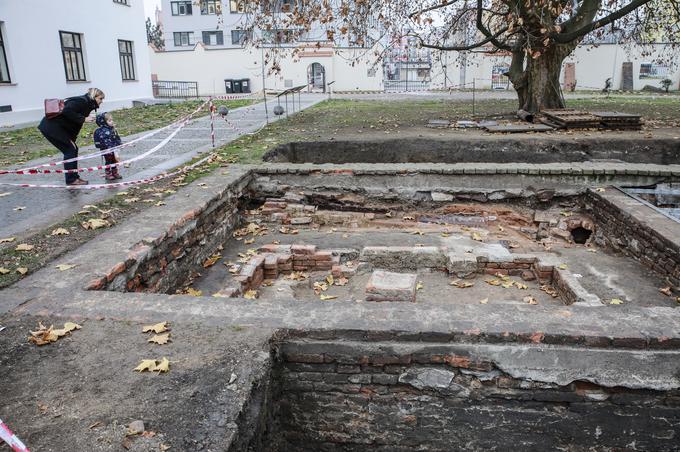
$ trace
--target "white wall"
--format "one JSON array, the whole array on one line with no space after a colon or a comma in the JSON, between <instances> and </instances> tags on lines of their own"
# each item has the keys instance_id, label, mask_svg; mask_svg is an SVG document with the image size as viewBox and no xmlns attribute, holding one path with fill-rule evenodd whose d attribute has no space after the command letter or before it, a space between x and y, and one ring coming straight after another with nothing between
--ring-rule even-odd
<instances>
[{"instance_id":1,"label":"white wall","mask_svg":"<svg viewBox=\"0 0 680 452\"><path fill-rule=\"evenodd\" d=\"M146 39L145 20L142 0L128 0L129 6L119 4L109 0L0 0L0 20L9 61L11 84L0 84L0 105L11 105L13 112L0 113L0 127L40 120L44 114L43 105L44 98L62 98L83 94L90 87L98 87L106 93L106 99L101 108L106 110L131 106L132 100L151 97L150 67ZM59 30L83 34L85 66L87 82L67 82L59 37ZM136 81L122 81L118 49L118 39L133 41Z\"/></svg>"},{"instance_id":2,"label":"white wall","mask_svg":"<svg viewBox=\"0 0 680 452\"><path fill-rule=\"evenodd\" d=\"M625 46L614 44L601 44L597 46L591 45L579 45L570 56L565 59L565 63L575 62L576 81L578 90L602 90L607 78L612 78L612 89L622 89L622 63L627 62L633 62L633 74L634 90L641 90L646 84L659 87L660 79L640 78L640 67L642 63L650 63L660 56L664 56L666 61L671 60L671 65L668 76L673 82L670 90L678 90L680 81L680 50L673 50L665 44L659 44L643 46ZM474 78L477 88L487 89L491 88L492 67L497 64L509 64L512 59L508 56L496 56L479 54L469 54L465 70L465 82L471 84ZM461 71L459 56L455 51L448 57L447 74L449 80L459 83ZM564 82L564 74L560 74L560 82ZM668 52L674 52L673 56L669 57Z\"/></svg>"},{"instance_id":3,"label":"white wall","mask_svg":"<svg viewBox=\"0 0 680 452\"><path fill-rule=\"evenodd\" d=\"M262 70L263 52L272 52L273 49L244 48L222 49L207 48L198 43L193 50L157 52L149 48L152 73L157 75L159 80L188 81L197 81L200 95L226 94L224 79L235 79L250 78L252 91L262 90ZM309 48L305 55L295 60L289 56L280 58L281 72L272 74L265 67L265 84L267 89L285 89L287 80L289 86L307 85L307 68L314 63L319 63L324 66L326 73L326 82L336 81L332 86L332 90L382 90L382 67L378 67L374 77L367 76L371 62L365 58L353 63L355 57L360 56L359 52L371 52L365 50L337 49L328 55L330 49L322 49L318 53Z\"/></svg>"}]
</instances>

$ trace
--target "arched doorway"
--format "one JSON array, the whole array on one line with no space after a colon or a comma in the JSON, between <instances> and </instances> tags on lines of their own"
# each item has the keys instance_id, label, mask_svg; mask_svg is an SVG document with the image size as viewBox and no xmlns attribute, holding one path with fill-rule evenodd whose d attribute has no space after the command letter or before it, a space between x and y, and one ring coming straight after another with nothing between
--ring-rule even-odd
<instances>
[{"instance_id":1,"label":"arched doorway","mask_svg":"<svg viewBox=\"0 0 680 452\"><path fill-rule=\"evenodd\" d=\"M326 86L325 74L325 70L324 66L319 63L313 63L308 66L307 70L308 84L308 89L311 91L318 91L325 92Z\"/></svg>"}]
</instances>

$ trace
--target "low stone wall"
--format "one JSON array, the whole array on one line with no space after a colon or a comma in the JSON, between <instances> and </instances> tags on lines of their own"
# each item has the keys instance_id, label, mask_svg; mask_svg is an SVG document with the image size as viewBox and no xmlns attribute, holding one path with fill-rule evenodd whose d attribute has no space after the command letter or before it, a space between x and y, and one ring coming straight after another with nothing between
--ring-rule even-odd
<instances>
[{"instance_id":1,"label":"low stone wall","mask_svg":"<svg viewBox=\"0 0 680 452\"><path fill-rule=\"evenodd\" d=\"M280 363L275 374L280 386L276 411L277 426L271 434L281 442L267 450L306 451L399 451L502 450L513 444L521 445L521 450L580 450L584 448L634 448L638 450L671 450L677 447L677 426L680 421L680 394L677 389L658 391L626 388L626 374L635 374L635 368L620 373L621 379L608 387L584 381L552 378L547 363L552 362L557 373L560 365L568 367L571 359L588 366L589 378L628 364L625 352L597 350L586 354L577 350L541 347L540 353L549 374L544 375L527 360L527 347L520 344L495 345L495 354L486 352L481 344L468 345L337 341L301 341L279 343L275 348ZM510 372L502 370L503 355L511 357L517 368ZM605 360L610 369L597 365L598 360Z\"/></svg>"},{"instance_id":2,"label":"low stone wall","mask_svg":"<svg viewBox=\"0 0 680 452\"><path fill-rule=\"evenodd\" d=\"M680 291L680 223L670 219L651 208L616 190L608 188L605 192L588 191L586 201L599 227L595 239L596 243L610 247L632 257L665 279L676 291Z\"/></svg>"},{"instance_id":3,"label":"low stone wall","mask_svg":"<svg viewBox=\"0 0 680 452\"><path fill-rule=\"evenodd\" d=\"M92 280L87 287L88 290L102 290L167 293L175 290L213 253L215 249L229 237L241 221L240 204L244 199L245 189L250 182L250 175L246 175L223 189L220 194L184 214L178 213L179 219L157 237L151 237L136 244L128 253L125 259L112 267L106 275Z\"/></svg>"}]
</instances>

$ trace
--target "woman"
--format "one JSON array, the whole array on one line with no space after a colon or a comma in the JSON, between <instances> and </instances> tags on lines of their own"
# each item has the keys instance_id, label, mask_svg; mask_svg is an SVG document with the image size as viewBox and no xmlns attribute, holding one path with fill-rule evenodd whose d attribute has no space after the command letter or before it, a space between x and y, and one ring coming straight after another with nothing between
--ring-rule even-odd
<instances>
[{"instance_id":1,"label":"woman","mask_svg":"<svg viewBox=\"0 0 680 452\"><path fill-rule=\"evenodd\" d=\"M90 88L85 95L73 97L66 99L62 113L51 119L44 117L40 123L38 128L48 141L63 153L65 161L78 156L77 138L85 121L91 122L90 114L100 106L105 96L104 92L97 88ZM88 185L87 181L80 178L77 173L65 173L65 179L66 185ZM77 169L77 162L64 163L64 170Z\"/></svg>"}]
</instances>

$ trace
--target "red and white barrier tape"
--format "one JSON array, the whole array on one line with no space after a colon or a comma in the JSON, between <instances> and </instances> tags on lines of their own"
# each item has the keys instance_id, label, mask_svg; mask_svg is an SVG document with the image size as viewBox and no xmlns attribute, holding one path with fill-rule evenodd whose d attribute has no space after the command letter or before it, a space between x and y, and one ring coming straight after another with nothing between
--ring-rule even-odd
<instances>
[{"instance_id":1,"label":"red and white barrier tape","mask_svg":"<svg viewBox=\"0 0 680 452\"><path fill-rule=\"evenodd\" d=\"M66 174L90 172L118 167L143 159L156 152L163 147L186 126L191 119L191 117L187 117L171 134L160 142L160 143L149 150L139 155L126 160L110 164L99 165L91 167L79 168L71 169L67 170L63 169L45 170L32 170L28 172L18 172L13 174L23 175L44 174ZM105 150L108 152L115 148Z\"/></svg>"},{"instance_id":2,"label":"red and white barrier tape","mask_svg":"<svg viewBox=\"0 0 680 452\"><path fill-rule=\"evenodd\" d=\"M48 168L67 163L85 160L104 155L133 145L140 141L148 138L177 125L180 129L199 112L203 109L208 102L206 101L193 112L186 116L162 128L156 130L116 147L69 159L39 165L30 167L12 170L4 170L0 169L0 175L7 174L23 175L32 174L68 173L94 171L120 165L128 162L121 162L116 164L71 170L42 170L39 168Z\"/></svg>"},{"instance_id":3,"label":"red and white barrier tape","mask_svg":"<svg viewBox=\"0 0 680 452\"><path fill-rule=\"evenodd\" d=\"M214 157L214 153L190 165L170 173L164 173L147 178L108 184L74 185L46 184L31 184L9 183L4 183L0 182L0 186L11 186L23 188L41 188L79 190L86 190L103 189L123 187L145 184L151 183L160 180L170 177L173 177L197 167Z\"/></svg>"},{"instance_id":4,"label":"red and white barrier tape","mask_svg":"<svg viewBox=\"0 0 680 452\"><path fill-rule=\"evenodd\" d=\"M7 426L1 419L0 422L0 438L11 447L14 452L30 452L29 450L23 443Z\"/></svg>"},{"instance_id":5,"label":"red and white barrier tape","mask_svg":"<svg viewBox=\"0 0 680 452\"><path fill-rule=\"evenodd\" d=\"M251 94L241 95L217 95L212 96L210 97L214 100L234 100L249 99L260 93L249 93Z\"/></svg>"},{"instance_id":6,"label":"red and white barrier tape","mask_svg":"<svg viewBox=\"0 0 680 452\"><path fill-rule=\"evenodd\" d=\"M214 121L215 107L213 103L211 98L209 101L210 120L211 120L210 126L211 128L211 136L212 146L214 149L215 145L215 134Z\"/></svg>"}]
</instances>

